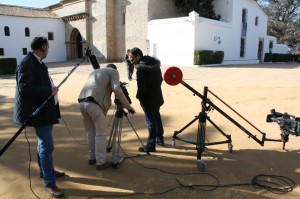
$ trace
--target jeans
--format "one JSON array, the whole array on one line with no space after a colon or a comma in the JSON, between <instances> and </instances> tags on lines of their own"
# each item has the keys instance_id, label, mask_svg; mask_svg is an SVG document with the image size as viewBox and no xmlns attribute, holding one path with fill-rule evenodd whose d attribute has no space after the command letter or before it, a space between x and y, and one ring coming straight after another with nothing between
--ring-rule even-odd
<instances>
[{"instance_id":1,"label":"jeans","mask_svg":"<svg viewBox=\"0 0 300 199\"><path fill-rule=\"evenodd\" d=\"M132 77L134 70L134 65L128 60L126 64L127 64L127 68L128 78L130 81L132 78Z\"/></svg>"},{"instance_id":2,"label":"jeans","mask_svg":"<svg viewBox=\"0 0 300 199\"><path fill-rule=\"evenodd\" d=\"M83 119L83 123L85 127L87 134L88 152L89 158L90 160L95 159L96 159L97 165L101 165L105 163L107 160L106 154L107 148L107 137L109 133L107 125L107 119L102 109L99 105L96 104L91 102L81 102L80 104L80 108Z\"/></svg>"},{"instance_id":3,"label":"jeans","mask_svg":"<svg viewBox=\"0 0 300 199\"><path fill-rule=\"evenodd\" d=\"M151 148L155 148L156 144L156 140L164 141L164 136L163 138L164 131L161 118L160 111L160 107L156 108L149 108L141 106L145 114L145 118L147 125L149 134L147 144L147 146Z\"/></svg>"},{"instance_id":4,"label":"jeans","mask_svg":"<svg viewBox=\"0 0 300 199\"><path fill-rule=\"evenodd\" d=\"M40 173L44 174L43 175L45 186L48 187L56 184L56 180L53 162L52 152L54 151L54 146L52 132L53 125L47 125L49 126L35 127L36 134L38 138L37 155L38 164L40 169Z\"/></svg>"}]
</instances>

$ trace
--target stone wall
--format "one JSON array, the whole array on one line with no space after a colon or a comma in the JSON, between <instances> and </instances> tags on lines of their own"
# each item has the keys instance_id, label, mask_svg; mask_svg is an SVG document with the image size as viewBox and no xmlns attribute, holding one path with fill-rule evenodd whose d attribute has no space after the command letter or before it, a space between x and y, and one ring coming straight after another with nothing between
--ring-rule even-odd
<instances>
[{"instance_id":1,"label":"stone wall","mask_svg":"<svg viewBox=\"0 0 300 199\"><path fill-rule=\"evenodd\" d=\"M84 47L89 45L100 62L106 61L111 62L118 61L122 61L126 51L126 49L130 49L134 47L139 47L146 54L148 54L147 27L149 20L156 19L174 17L179 16L173 3L173 0L119 0L66 0L60 2L64 5L54 8L51 10L64 19L74 15L79 15L83 13L87 14L85 18L81 18L74 20L67 20L65 25L66 31L66 41L68 58L70 58L72 37L71 36L73 30L77 28L82 36Z\"/></svg>"}]
</instances>

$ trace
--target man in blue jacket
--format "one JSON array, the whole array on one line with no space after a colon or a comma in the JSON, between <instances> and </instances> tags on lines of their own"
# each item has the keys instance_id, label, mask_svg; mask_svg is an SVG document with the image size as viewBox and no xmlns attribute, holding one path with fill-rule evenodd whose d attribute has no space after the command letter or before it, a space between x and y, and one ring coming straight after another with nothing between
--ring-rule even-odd
<instances>
[{"instance_id":1,"label":"man in blue jacket","mask_svg":"<svg viewBox=\"0 0 300 199\"><path fill-rule=\"evenodd\" d=\"M32 40L31 45L32 52L29 52L28 54L21 62L18 66L16 72L16 89L14 111L14 122L18 124L22 125L30 118L32 114L42 103L46 101L49 96L53 96L45 105L36 116L31 119L28 125L34 127L38 138L37 155L38 164L40 169L40 177L44 179L44 183L47 191L51 194L52 197L59 198L63 197L64 194L56 187L56 178L64 176L65 173L56 171L54 170L52 153L54 149L54 146L52 132L53 125L59 123L58 119L60 116L57 97L58 89L53 83L48 73L48 69L42 60L45 59L48 53L49 44L47 38L39 35Z\"/></svg>"},{"instance_id":2,"label":"man in blue jacket","mask_svg":"<svg viewBox=\"0 0 300 199\"><path fill-rule=\"evenodd\" d=\"M142 51L136 47L131 50L129 56L130 61L135 65L137 78L137 91L136 98L139 99L142 108L144 112L149 134L147 144L145 147L140 147L138 151L145 152L156 152L156 144L160 145L164 145L164 136L163 138L164 131L160 113L160 108L164 102L161 86L163 80L161 71L160 66L160 61L153 57L148 56L144 56Z\"/></svg>"}]
</instances>

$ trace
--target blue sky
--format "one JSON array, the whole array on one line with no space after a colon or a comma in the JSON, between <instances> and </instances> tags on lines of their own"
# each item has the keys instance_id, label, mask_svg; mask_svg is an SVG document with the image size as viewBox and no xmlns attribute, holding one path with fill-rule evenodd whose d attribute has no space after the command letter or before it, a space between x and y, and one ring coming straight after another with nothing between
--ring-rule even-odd
<instances>
[{"instance_id":1,"label":"blue sky","mask_svg":"<svg viewBox=\"0 0 300 199\"><path fill-rule=\"evenodd\" d=\"M60 0L0 0L0 4L5 4L14 5L30 7L38 8L42 8L46 7L50 5L56 4L60 2Z\"/></svg>"}]
</instances>

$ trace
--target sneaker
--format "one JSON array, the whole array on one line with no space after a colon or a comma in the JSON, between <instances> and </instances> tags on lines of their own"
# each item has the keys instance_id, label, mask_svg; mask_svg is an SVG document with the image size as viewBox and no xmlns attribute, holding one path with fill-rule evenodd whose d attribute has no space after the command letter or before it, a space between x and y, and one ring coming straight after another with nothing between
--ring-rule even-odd
<instances>
[{"instance_id":1,"label":"sneaker","mask_svg":"<svg viewBox=\"0 0 300 199\"><path fill-rule=\"evenodd\" d=\"M55 170L55 174L56 178L59 178L65 176L65 173L64 172L60 172ZM40 178L43 178L43 173L40 173Z\"/></svg>"},{"instance_id":2,"label":"sneaker","mask_svg":"<svg viewBox=\"0 0 300 199\"><path fill-rule=\"evenodd\" d=\"M96 165L96 169L98 170L102 170L108 168L112 167L111 166L111 162L106 161L104 164L100 165Z\"/></svg>"},{"instance_id":3,"label":"sneaker","mask_svg":"<svg viewBox=\"0 0 300 199\"><path fill-rule=\"evenodd\" d=\"M56 185L51 185L53 186L46 187L46 191L50 193L52 197L57 198L62 198L64 195L64 193L60 191Z\"/></svg>"},{"instance_id":4,"label":"sneaker","mask_svg":"<svg viewBox=\"0 0 300 199\"><path fill-rule=\"evenodd\" d=\"M156 152L156 151L155 147L150 147L146 145L147 146L141 147L140 146L138 150L141 152Z\"/></svg>"},{"instance_id":5,"label":"sneaker","mask_svg":"<svg viewBox=\"0 0 300 199\"><path fill-rule=\"evenodd\" d=\"M96 159L89 159L88 162L89 166L90 165L96 164Z\"/></svg>"}]
</instances>

